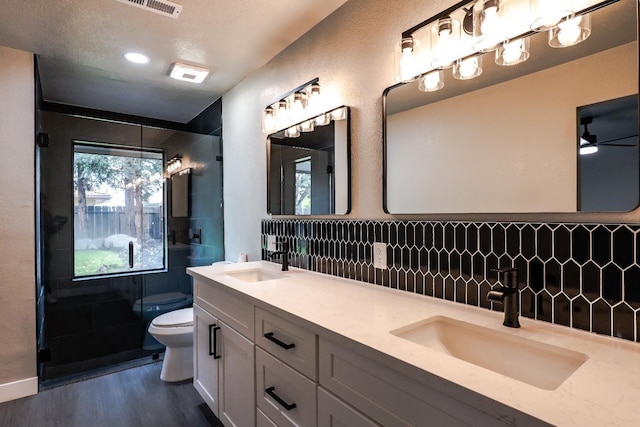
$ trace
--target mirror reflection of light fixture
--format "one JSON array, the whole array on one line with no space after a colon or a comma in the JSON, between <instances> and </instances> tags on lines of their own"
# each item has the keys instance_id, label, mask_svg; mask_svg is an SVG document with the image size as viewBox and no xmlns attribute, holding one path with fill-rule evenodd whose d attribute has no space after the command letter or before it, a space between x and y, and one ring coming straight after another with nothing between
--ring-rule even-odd
<instances>
[{"instance_id":1,"label":"mirror reflection of light fixture","mask_svg":"<svg viewBox=\"0 0 640 427\"><path fill-rule=\"evenodd\" d=\"M310 132L314 130L314 120L306 120L299 125L299 128L301 132Z\"/></svg>"},{"instance_id":2,"label":"mirror reflection of light fixture","mask_svg":"<svg viewBox=\"0 0 640 427\"><path fill-rule=\"evenodd\" d=\"M508 66L516 65L525 61L529 58L530 54L529 50L530 46L530 39L525 37L512 40L508 40L500 44L500 45L496 51L496 57L495 61L497 65Z\"/></svg>"},{"instance_id":3,"label":"mirror reflection of light fixture","mask_svg":"<svg viewBox=\"0 0 640 427\"><path fill-rule=\"evenodd\" d=\"M262 119L262 131L266 133L271 133L280 130L289 128L294 123L299 123L308 118L310 110L320 105L320 87L319 78L315 78L281 96L279 100L269 105L263 110Z\"/></svg>"},{"instance_id":4,"label":"mirror reflection of light fixture","mask_svg":"<svg viewBox=\"0 0 640 427\"><path fill-rule=\"evenodd\" d=\"M300 136L300 131L297 125L295 125L290 127L285 130L285 135L286 137L295 138Z\"/></svg>"},{"instance_id":5,"label":"mirror reflection of light fixture","mask_svg":"<svg viewBox=\"0 0 640 427\"><path fill-rule=\"evenodd\" d=\"M597 140L597 136L591 134L588 130L588 124L592 123L592 117L583 117L580 121L582 126L584 126L584 133L580 136L579 141L580 146L579 151L579 155L586 155L596 153L598 150Z\"/></svg>"},{"instance_id":6,"label":"mirror reflection of light fixture","mask_svg":"<svg viewBox=\"0 0 640 427\"><path fill-rule=\"evenodd\" d=\"M330 115L333 120L342 120L346 118L347 111L347 107L340 107L331 111Z\"/></svg>"},{"instance_id":7,"label":"mirror reflection of light fixture","mask_svg":"<svg viewBox=\"0 0 640 427\"><path fill-rule=\"evenodd\" d=\"M473 34L478 38L474 45L474 50L482 52L487 52L495 50L501 42L505 39L504 34L504 25L503 21L504 9L503 0L480 0L475 4L481 7L474 6L473 11L475 15L473 22L475 26Z\"/></svg>"},{"instance_id":8,"label":"mirror reflection of light fixture","mask_svg":"<svg viewBox=\"0 0 640 427\"><path fill-rule=\"evenodd\" d=\"M444 87L443 74L443 70L433 70L423 75L419 78L418 85L418 90L425 92L431 92L436 91Z\"/></svg>"},{"instance_id":9,"label":"mirror reflection of light fixture","mask_svg":"<svg viewBox=\"0 0 640 427\"><path fill-rule=\"evenodd\" d=\"M569 17L564 19L556 26L549 31L549 46L556 48L562 48L575 45L587 39L591 33L590 15L578 15L574 17Z\"/></svg>"},{"instance_id":10,"label":"mirror reflection of light fixture","mask_svg":"<svg viewBox=\"0 0 640 427\"><path fill-rule=\"evenodd\" d=\"M533 0L530 5L530 9L533 19L530 28L535 31L547 31L553 28L562 20L568 17L572 17L575 11L574 9L572 0Z\"/></svg>"},{"instance_id":11,"label":"mirror reflection of light fixture","mask_svg":"<svg viewBox=\"0 0 640 427\"><path fill-rule=\"evenodd\" d=\"M453 70L453 74L454 78L461 80L468 80L480 76L482 73L482 56L473 56L467 58L459 59L455 62Z\"/></svg>"},{"instance_id":12,"label":"mirror reflection of light fixture","mask_svg":"<svg viewBox=\"0 0 640 427\"><path fill-rule=\"evenodd\" d=\"M313 119L316 126L323 126L329 123L330 121L330 116L326 114L322 114Z\"/></svg>"},{"instance_id":13,"label":"mirror reflection of light fixture","mask_svg":"<svg viewBox=\"0 0 640 427\"><path fill-rule=\"evenodd\" d=\"M168 174L172 174L180 169L182 165L182 156L179 154L177 154L171 158L167 161L167 164L166 169Z\"/></svg>"},{"instance_id":14,"label":"mirror reflection of light fixture","mask_svg":"<svg viewBox=\"0 0 640 427\"><path fill-rule=\"evenodd\" d=\"M495 51L495 63L502 66L512 66L527 61L530 56L530 37L540 31L548 31L549 45L557 48L573 46L587 39L591 32L591 12L618 1L613 0L464 0L403 32L400 43L396 47L396 80L404 83L417 79L419 91L431 92L444 87L443 75L432 72L453 67L453 76L457 79L470 79L482 75L482 54ZM465 34L460 34L462 26Z\"/></svg>"}]
</instances>

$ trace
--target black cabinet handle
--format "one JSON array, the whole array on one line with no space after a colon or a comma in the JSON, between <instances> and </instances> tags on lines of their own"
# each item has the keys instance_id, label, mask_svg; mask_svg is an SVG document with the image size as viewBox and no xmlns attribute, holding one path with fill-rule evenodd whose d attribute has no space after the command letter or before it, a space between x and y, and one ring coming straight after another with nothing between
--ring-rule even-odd
<instances>
[{"instance_id":1,"label":"black cabinet handle","mask_svg":"<svg viewBox=\"0 0 640 427\"><path fill-rule=\"evenodd\" d=\"M290 404L287 403L275 393L275 387L270 387L266 389L264 391L283 407L288 411L293 409L297 407L298 406L294 403Z\"/></svg>"},{"instance_id":2,"label":"black cabinet handle","mask_svg":"<svg viewBox=\"0 0 640 427\"><path fill-rule=\"evenodd\" d=\"M220 327L219 327L214 324L210 325L209 326L209 355L214 356L214 359L219 359L221 356L217 354L217 336L216 331L220 329ZM212 340L212 336L213 338L213 343Z\"/></svg>"},{"instance_id":3,"label":"black cabinet handle","mask_svg":"<svg viewBox=\"0 0 640 427\"><path fill-rule=\"evenodd\" d=\"M275 334L272 332L270 332L263 335L265 338L271 341L281 347L287 350L288 350L295 347L295 343L287 344L281 341L273 336Z\"/></svg>"},{"instance_id":4,"label":"black cabinet handle","mask_svg":"<svg viewBox=\"0 0 640 427\"><path fill-rule=\"evenodd\" d=\"M129 266L131 268L135 267L134 266L134 245L133 241L130 241L128 245Z\"/></svg>"}]
</instances>

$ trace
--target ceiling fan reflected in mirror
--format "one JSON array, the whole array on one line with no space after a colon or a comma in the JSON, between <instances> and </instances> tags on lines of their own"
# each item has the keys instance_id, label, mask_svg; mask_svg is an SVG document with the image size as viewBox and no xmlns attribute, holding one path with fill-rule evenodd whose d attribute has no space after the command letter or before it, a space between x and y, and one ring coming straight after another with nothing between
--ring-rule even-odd
<instances>
[{"instance_id":1,"label":"ceiling fan reflected in mirror","mask_svg":"<svg viewBox=\"0 0 640 427\"><path fill-rule=\"evenodd\" d=\"M637 134L602 141L598 141L597 135L591 134L588 129L588 125L593 123L593 117L589 116L581 117L580 123L584 128L583 132L579 139L580 146L579 153L581 155L587 155L597 153L600 147L635 147L637 144L637 138L635 142L625 144L617 143L616 142L638 137Z\"/></svg>"}]
</instances>

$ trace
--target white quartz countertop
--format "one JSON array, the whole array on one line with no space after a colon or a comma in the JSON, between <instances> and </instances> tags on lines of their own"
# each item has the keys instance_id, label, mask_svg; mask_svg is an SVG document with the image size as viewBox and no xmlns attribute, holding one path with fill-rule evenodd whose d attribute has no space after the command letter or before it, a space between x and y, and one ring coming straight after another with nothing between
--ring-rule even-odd
<instances>
[{"instance_id":1,"label":"white quartz countertop","mask_svg":"<svg viewBox=\"0 0 640 427\"><path fill-rule=\"evenodd\" d=\"M336 277L294 268L280 274L280 278L251 283L232 277L229 272L258 268L278 273L281 265L259 260L254 262L188 268L188 273L197 278L208 279L259 306L275 308L306 321L313 331L330 339L353 342L355 349L370 348L379 361L415 378L436 376L454 384L554 425L569 426L640 425L640 344L520 317L521 329L502 327L503 313ZM555 390L545 390L464 361L391 334L394 330L434 316L443 316L585 354L589 359ZM486 400L475 402L476 406L486 404Z\"/></svg>"}]
</instances>

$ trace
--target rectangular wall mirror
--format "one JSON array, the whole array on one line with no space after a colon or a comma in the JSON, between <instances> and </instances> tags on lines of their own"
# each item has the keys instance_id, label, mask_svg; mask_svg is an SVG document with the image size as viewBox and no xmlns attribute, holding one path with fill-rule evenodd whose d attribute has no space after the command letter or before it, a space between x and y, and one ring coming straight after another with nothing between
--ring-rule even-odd
<instances>
[{"instance_id":1,"label":"rectangular wall mirror","mask_svg":"<svg viewBox=\"0 0 640 427\"><path fill-rule=\"evenodd\" d=\"M577 45L561 48L551 48L547 31L530 35L530 57L524 62L511 66L497 65L494 51L481 54L482 74L470 80L454 79L450 68L443 70L444 88L431 92L420 91L420 80L398 84L384 91L384 207L386 212L398 214L531 213L616 212L632 210L638 206L639 157L638 150L638 87L637 0L618 0L590 12L591 32L587 39ZM603 172L620 158L626 158L630 169L616 177ZM599 152L580 156L581 146L590 143L583 137L589 119L588 130ZM602 2L584 0L585 8ZM626 200L609 200L620 196Z\"/></svg>"},{"instance_id":2,"label":"rectangular wall mirror","mask_svg":"<svg viewBox=\"0 0 640 427\"><path fill-rule=\"evenodd\" d=\"M187 168L175 174L171 175L171 216L175 218L178 217L189 217L190 213L190 173L191 169Z\"/></svg>"},{"instance_id":3,"label":"rectangular wall mirror","mask_svg":"<svg viewBox=\"0 0 640 427\"><path fill-rule=\"evenodd\" d=\"M267 139L267 187L268 213L275 215L340 215L348 213L350 209L350 116L349 107L340 107L270 135Z\"/></svg>"}]
</instances>

